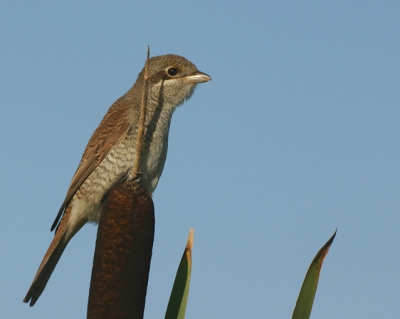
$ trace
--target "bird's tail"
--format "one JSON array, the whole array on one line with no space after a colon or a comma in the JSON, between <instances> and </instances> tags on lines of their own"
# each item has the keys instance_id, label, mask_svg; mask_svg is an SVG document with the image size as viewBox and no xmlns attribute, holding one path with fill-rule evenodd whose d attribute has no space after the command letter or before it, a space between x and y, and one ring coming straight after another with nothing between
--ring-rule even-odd
<instances>
[{"instance_id":1,"label":"bird's tail","mask_svg":"<svg viewBox=\"0 0 400 319\"><path fill-rule=\"evenodd\" d=\"M26 303L30 302L30 306L33 306L42 293L65 248L70 240L83 225L85 223L82 223L71 225L71 206L69 206L66 211L53 239L41 263L33 281L23 301Z\"/></svg>"}]
</instances>

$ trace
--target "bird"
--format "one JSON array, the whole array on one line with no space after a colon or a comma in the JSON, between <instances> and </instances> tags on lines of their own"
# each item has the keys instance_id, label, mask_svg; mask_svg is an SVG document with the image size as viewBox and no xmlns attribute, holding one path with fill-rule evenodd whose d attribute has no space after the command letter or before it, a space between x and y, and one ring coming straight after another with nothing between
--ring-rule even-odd
<instances>
[{"instance_id":1,"label":"bird","mask_svg":"<svg viewBox=\"0 0 400 319\"><path fill-rule=\"evenodd\" d=\"M91 137L85 149L80 162L70 184L65 198L51 227L51 231L55 230L55 235L41 263L30 287L23 301L32 307L41 295L65 248L73 236L88 222L98 224L107 194L113 186L129 179L134 164L140 109L145 73L144 67L133 86L122 96L113 103ZM166 159L168 146L168 137L172 115L175 109L191 97L197 84L210 81L211 77L205 73L199 71L194 64L182 56L171 54L167 54L150 58L148 62L148 81L144 141L141 158L140 169L140 183L150 194L154 192L163 170Z\"/></svg>"}]
</instances>

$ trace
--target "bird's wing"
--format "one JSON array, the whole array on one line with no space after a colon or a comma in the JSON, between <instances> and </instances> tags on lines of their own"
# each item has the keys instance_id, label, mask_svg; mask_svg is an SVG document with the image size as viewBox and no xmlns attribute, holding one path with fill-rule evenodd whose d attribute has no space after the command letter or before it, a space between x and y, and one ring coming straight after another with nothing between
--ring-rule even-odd
<instances>
[{"instance_id":1,"label":"bird's wing","mask_svg":"<svg viewBox=\"0 0 400 319\"><path fill-rule=\"evenodd\" d=\"M131 125L131 121L129 120L132 108L130 103L123 103L120 98L112 105L93 134L86 147L80 163L68 189L65 199L51 227L51 232L55 229L61 218L63 213L77 191L87 178L102 161L114 145L116 145L127 133Z\"/></svg>"}]
</instances>

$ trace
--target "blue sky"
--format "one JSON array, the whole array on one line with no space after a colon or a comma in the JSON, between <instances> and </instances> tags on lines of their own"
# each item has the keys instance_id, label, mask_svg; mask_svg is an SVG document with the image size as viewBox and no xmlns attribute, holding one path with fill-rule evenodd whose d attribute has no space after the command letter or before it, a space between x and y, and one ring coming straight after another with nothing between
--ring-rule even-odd
<instances>
[{"instance_id":1,"label":"blue sky","mask_svg":"<svg viewBox=\"0 0 400 319\"><path fill-rule=\"evenodd\" d=\"M192 282L186 318L290 318L303 278L314 255L338 227L338 234L325 261L312 314L312 318L398 318L400 311L400 258L398 252L400 244L400 126L400 43L400 3L396 1L245 1L93 2L2 2L0 11L0 91L2 103L0 121L1 216L0 231L0 313L2 318L85 318L96 232L96 226L86 225L70 242L38 303L31 309L22 301L53 235L49 230L63 199L87 142L110 105L130 88L144 64L148 44L152 56L169 53L185 56L213 78L212 82L199 85L192 99L175 112L171 127L167 162L154 198L156 213L156 231L145 318L163 318L175 274L191 226L195 229Z\"/></svg>"}]
</instances>

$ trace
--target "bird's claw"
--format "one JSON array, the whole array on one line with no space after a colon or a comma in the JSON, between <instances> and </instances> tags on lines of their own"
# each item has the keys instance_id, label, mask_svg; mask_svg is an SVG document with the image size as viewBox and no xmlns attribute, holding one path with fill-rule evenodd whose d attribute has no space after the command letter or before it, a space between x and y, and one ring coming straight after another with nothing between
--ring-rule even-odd
<instances>
[{"instance_id":1,"label":"bird's claw","mask_svg":"<svg viewBox=\"0 0 400 319\"><path fill-rule=\"evenodd\" d=\"M140 181L140 179L143 174L142 172L138 172L135 176L131 177L131 176L128 177L127 182L135 182L139 183Z\"/></svg>"}]
</instances>

